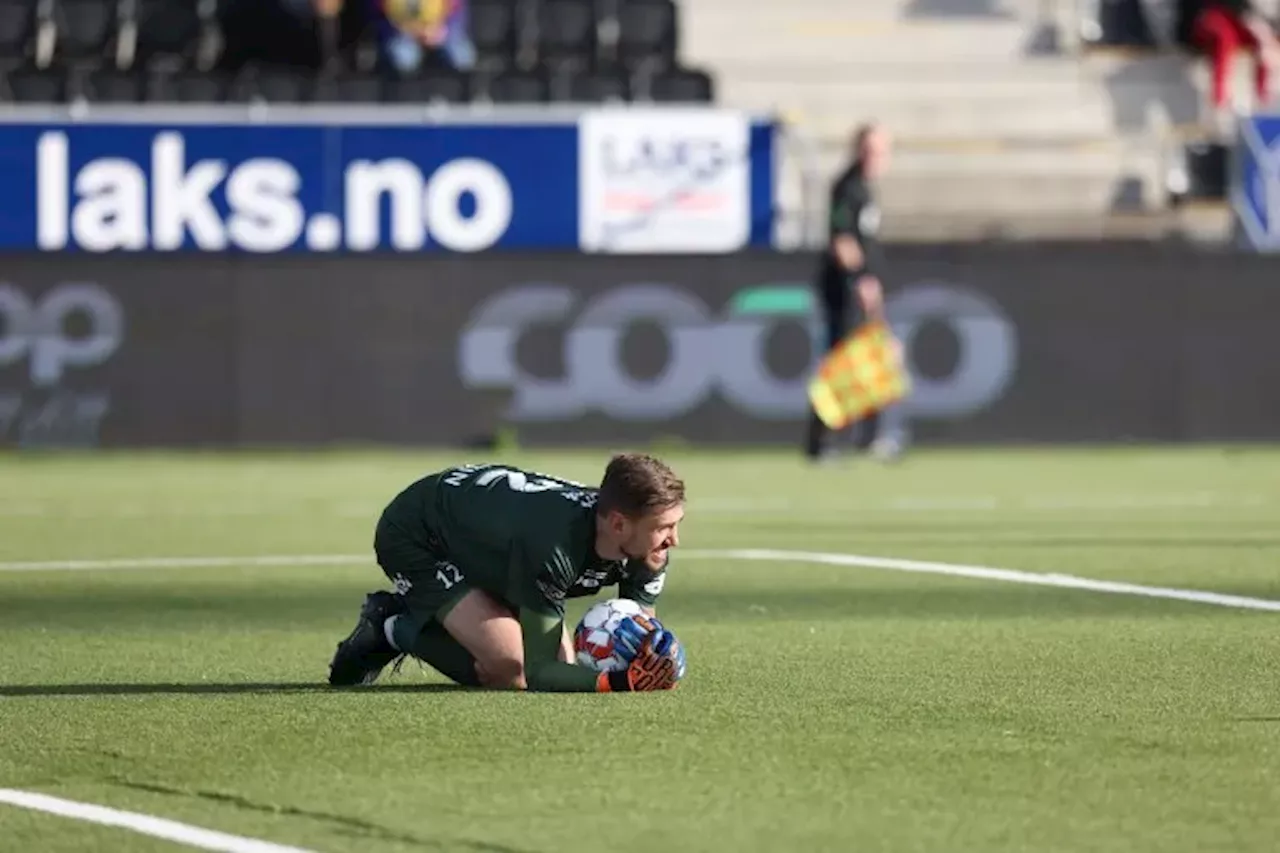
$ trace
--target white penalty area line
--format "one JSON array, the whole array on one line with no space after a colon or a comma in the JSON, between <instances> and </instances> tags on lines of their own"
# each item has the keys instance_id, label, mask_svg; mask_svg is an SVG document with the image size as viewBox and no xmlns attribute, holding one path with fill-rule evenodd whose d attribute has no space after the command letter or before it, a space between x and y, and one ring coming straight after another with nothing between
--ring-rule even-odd
<instances>
[{"instance_id":1,"label":"white penalty area line","mask_svg":"<svg viewBox=\"0 0 1280 853\"><path fill-rule=\"evenodd\" d=\"M980 566L834 553L757 549L681 549L677 559L721 559L775 562L797 562L959 577L981 580L1053 587L1187 602L1239 609L1280 612L1280 601L1194 590L1150 586L1121 582L1100 580L1057 573L1039 573ZM20 572L98 570L337 566L372 564L372 555L285 555L147 558L18 562L0 562L0 572Z\"/></svg>"},{"instance_id":2,"label":"white penalty area line","mask_svg":"<svg viewBox=\"0 0 1280 853\"><path fill-rule=\"evenodd\" d=\"M313 853L304 849L218 832L152 816L67 800L42 794L10 789L0 789L0 802L14 806L105 826L115 827L201 849L226 853Z\"/></svg>"}]
</instances>

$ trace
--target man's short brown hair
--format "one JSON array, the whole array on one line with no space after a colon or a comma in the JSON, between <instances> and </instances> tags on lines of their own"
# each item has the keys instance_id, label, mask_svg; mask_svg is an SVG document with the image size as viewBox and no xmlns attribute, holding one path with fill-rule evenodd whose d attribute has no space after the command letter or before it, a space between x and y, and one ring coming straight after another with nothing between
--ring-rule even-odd
<instances>
[{"instance_id":1,"label":"man's short brown hair","mask_svg":"<svg viewBox=\"0 0 1280 853\"><path fill-rule=\"evenodd\" d=\"M659 512L683 503L685 499L685 485L666 464L652 456L644 454L617 454L610 460L599 489L597 510L602 516L616 510L631 518L638 518L652 512Z\"/></svg>"}]
</instances>

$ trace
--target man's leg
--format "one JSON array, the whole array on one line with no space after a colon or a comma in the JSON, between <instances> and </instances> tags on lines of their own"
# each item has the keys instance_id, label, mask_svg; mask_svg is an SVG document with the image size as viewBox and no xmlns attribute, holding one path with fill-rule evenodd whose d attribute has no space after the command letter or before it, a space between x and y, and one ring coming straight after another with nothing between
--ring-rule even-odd
<instances>
[{"instance_id":1,"label":"man's leg","mask_svg":"<svg viewBox=\"0 0 1280 853\"><path fill-rule=\"evenodd\" d=\"M473 589L460 599L440 621L446 632L474 658L477 677L482 686L499 689L525 689L523 633L516 614L512 608L483 591Z\"/></svg>"},{"instance_id":2,"label":"man's leg","mask_svg":"<svg viewBox=\"0 0 1280 853\"><path fill-rule=\"evenodd\" d=\"M849 312L846 304L836 301L827 287L822 294L821 307L823 314L823 342L826 346L824 357L836 348L848 333L849 327ZM805 450L806 456L812 460L820 459L830 451L831 432L810 406L810 413Z\"/></svg>"},{"instance_id":3,"label":"man's leg","mask_svg":"<svg viewBox=\"0 0 1280 853\"><path fill-rule=\"evenodd\" d=\"M475 657L446 631L440 622L434 620L421 630L411 646L411 655L420 660L458 684L469 687L480 687L481 683Z\"/></svg>"},{"instance_id":4,"label":"man's leg","mask_svg":"<svg viewBox=\"0 0 1280 853\"><path fill-rule=\"evenodd\" d=\"M386 666L411 648L418 634L424 627L467 593L468 589L458 569L432 550L428 544L408 534L385 516L379 522L375 538L375 550L380 567L394 585L395 592L377 591L367 596L356 626L348 637L339 644L331 662L329 681L334 686L372 685ZM392 643L391 628L397 628L403 642Z\"/></svg>"}]
</instances>

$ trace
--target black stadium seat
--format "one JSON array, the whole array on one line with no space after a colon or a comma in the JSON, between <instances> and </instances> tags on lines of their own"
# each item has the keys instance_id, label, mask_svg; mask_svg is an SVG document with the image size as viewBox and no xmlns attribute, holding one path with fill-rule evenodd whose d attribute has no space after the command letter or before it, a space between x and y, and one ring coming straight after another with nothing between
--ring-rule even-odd
<instances>
[{"instance_id":1,"label":"black stadium seat","mask_svg":"<svg viewBox=\"0 0 1280 853\"><path fill-rule=\"evenodd\" d=\"M516 30L515 5L508 0L472 0L469 9L469 20L470 34L477 51L478 65L483 68L504 69L514 64L516 52Z\"/></svg>"},{"instance_id":2,"label":"black stadium seat","mask_svg":"<svg viewBox=\"0 0 1280 853\"><path fill-rule=\"evenodd\" d=\"M49 69L45 70L25 68L10 73L6 78L8 93L13 101L24 103L60 103L66 101L66 77L60 69Z\"/></svg>"},{"instance_id":3,"label":"black stadium seat","mask_svg":"<svg viewBox=\"0 0 1280 853\"><path fill-rule=\"evenodd\" d=\"M245 69L232 84L227 100L234 102L247 102L260 101L283 104L310 102L314 80L309 73L299 69L280 67L265 67L261 68L250 66Z\"/></svg>"},{"instance_id":4,"label":"black stadium seat","mask_svg":"<svg viewBox=\"0 0 1280 853\"><path fill-rule=\"evenodd\" d=\"M383 100L384 92L384 81L381 77L371 74L357 74L353 73L334 76L323 76L316 80L312 100L319 103L377 103Z\"/></svg>"},{"instance_id":5,"label":"black stadium seat","mask_svg":"<svg viewBox=\"0 0 1280 853\"><path fill-rule=\"evenodd\" d=\"M55 53L61 60L100 60L104 58L117 31L118 21L118 4L112 0L58 0L55 10Z\"/></svg>"},{"instance_id":6,"label":"black stadium seat","mask_svg":"<svg viewBox=\"0 0 1280 853\"><path fill-rule=\"evenodd\" d=\"M620 9L619 20L618 58L629 67L648 67L665 68L674 64L678 43L676 10L672 0L626 0Z\"/></svg>"},{"instance_id":7,"label":"black stadium seat","mask_svg":"<svg viewBox=\"0 0 1280 853\"><path fill-rule=\"evenodd\" d=\"M1078 7L1080 18L1080 30L1083 35L1085 43L1091 47L1100 47L1150 49L1157 46L1140 0L1081 0Z\"/></svg>"},{"instance_id":8,"label":"black stadium seat","mask_svg":"<svg viewBox=\"0 0 1280 853\"><path fill-rule=\"evenodd\" d=\"M219 103L227 100L230 88L230 81L224 74L216 72L186 71L179 71L175 73L154 73L148 81L147 100L156 103Z\"/></svg>"},{"instance_id":9,"label":"black stadium seat","mask_svg":"<svg viewBox=\"0 0 1280 853\"><path fill-rule=\"evenodd\" d=\"M0 58L15 59L29 54L29 43L35 32L35 4L30 0L0 0Z\"/></svg>"},{"instance_id":10,"label":"black stadium seat","mask_svg":"<svg viewBox=\"0 0 1280 853\"><path fill-rule=\"evenodd\" d=\"M603 70L592 73L575 74L569 77L563 91L558 93L558 99L576 103L627 102L631 97L630 84L626 75L618 71Z\"/></svg>"},{"instance_id":11,"label":"black stadium seat","mask_svg":"<svg viewBox=\"0 0 1280 853\"><path fill-rule=\"evenodd\" d=\"M487 89L488 98L495 103L518 104L547 102L549 95L547 79L542 75L525 72L504 72L490 80Z\"/></svg>"},{"instance_id":12,"label":"black stadium seat","mask_svg":"<svg viewBox=\"0 0 1280 853\"><path fill-rule=\"evenodd\" d=\"M144 100L146 92L146 80L141 74L131 71L107 70L98 70L93 73L84 75L77 87L78 93L93 102L108 103L138 103Z\"/></svg>"},{"instance_id":13,"label":"black stadium seat","mask_svg":"<svg viewBox=\"0 0 1280 853\"><path fill-rule=\"evenodd\" d=\"M594 62L597 46L596 20L592 0L547 0L540 6L538 21L538 55L543 64L551 67L567 65L575 67L587 67Z\"/></svg>"},{"instance_id":14,"label":"black stadium seat","mask_svg":"<svg viewBox=\"0 0 1280 853\"><path fill-rule=\"evenodd\" d=\"M135 21L137 62L148 63L160 57L173 57L189 60L196 51L203 33L203 25L196 0L137 0Z\"/></svg>"},{"instance_id":15,"label":"black stadium seat","mask_svg":"<svg viewBox=\"0 0 1280 853\"><path fill-rule=\"evenodd\" d=\"M656 102L707 103L714 101L714 85L710 75L700 70L679 68L656 73L650 82L649 91L650 99Z\"/></svg>"},{"instance_id":16,"label":"black stadium seat","mask_svg":"<svg viewBox=\"0 0 1280 853\"><path fill-rule=\"evenodd\" d=\"M421 75L390 80L387 87L386 99L397 103L410 104L444 103L453 104L466 103L470 98L470 88L467 75L461 73L439 69L434 69Z\"/></svg>"}]
</instances>

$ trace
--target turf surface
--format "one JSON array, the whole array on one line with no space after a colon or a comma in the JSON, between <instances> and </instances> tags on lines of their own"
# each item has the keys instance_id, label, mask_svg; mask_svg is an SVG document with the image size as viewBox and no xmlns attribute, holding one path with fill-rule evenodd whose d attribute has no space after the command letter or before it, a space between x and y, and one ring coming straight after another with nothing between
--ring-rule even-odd
<instances>
[{"instance_id":1,"label":"turf surface","mask_svg":"<svg viewBox=\"0 0 1280 853\"><path fill-rule=\"evenodd\" d=\"M374 518L388 498L419 473L462 459L429 454L0 456L0 787L38 791L319 851L1233 851L1274 851L1280 834L1280 614L1085 591L827 565L677 557L659 611L688 647L690 676L675 694L623 696L523 695L456 691L414 664L369 692L333 692L322 686L333 645L350 628L363 593L382 581L368 554ZM1208 449L920 452L895 469L854 462L811 471L789 455L679 452L670 457L691 487L683 549L767 548L925 559L1280 599L1280 451ZM0 805L0 850L170 850L171 843ZM153 557L259 557L266 555L357 555L350 564L14 571L15 562ZM509 456L510 461L581 479L598 477L600 454Z\"/></svg>"}]
</instances>

